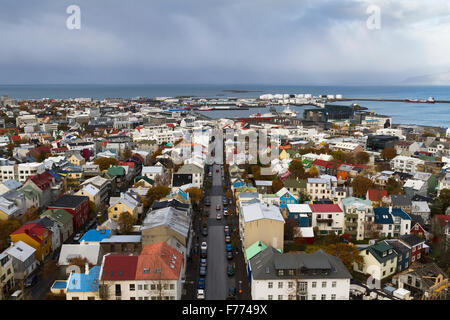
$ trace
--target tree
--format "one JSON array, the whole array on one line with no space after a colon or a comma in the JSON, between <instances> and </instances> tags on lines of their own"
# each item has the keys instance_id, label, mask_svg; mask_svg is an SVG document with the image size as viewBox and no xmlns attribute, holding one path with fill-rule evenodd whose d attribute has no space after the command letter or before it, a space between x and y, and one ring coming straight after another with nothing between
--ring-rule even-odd
<instances>
[{"instance_id":1,"label":"tree","mask_svg":"<svg viewBox=\"0 0 450 320\"><path fill-rule=\"evenodd\" d=\"M439 194L439 196L438 198L442 205L442 213L444 214L446 210L450 205L450 189L442 189Z\"/></svg>"},{"instance_id":2,"label":"tree","mask_svg":"<svg viewBox=\"0 0 450 320\"><path fill-rule=\"evenodd\" d=\"M203 198L203 191L199 188L196 187L192 187L185 190L189 195L191 201L197 205L199 205L200 202Z\"/></svg>"},{"instance_id":3,"label":"tree","mask_svg":"<svg viewBox=\"0 0 450 320\"><path fill-rule=\"evenodd\" d=\"M354 159L357 165L358 164L366 164L370 161L370 157L368 153L366 152L359 152L355 155Z\"/></svg>"},{"instance_id":4,"label":"tree","mask_svg":"<svg viewBox=\"0 0 450 320\"><path fill-rule=\"evenodd\" d=\"M149 207L151 207L154 201L160 200L162 198L166 196L171 193L171 188L163 186L156 186L149 189L146 196L149 202Z\"/></svg>"},{"instance_id":5,"label":"tree","mask_svg":"<svg viewBox=\"0 0 450 320\"><path fill-rule=\"evenodd\" d=\"M340 242L341 243L332 244L328 245L325 250L327 253L340 259L348 270L353 270L353 264L355 263L359 265L363 264L364 260L359 251L357 247L351 244Z\"/></svg>"},{"instance_id":6,"label":"tree","mask_svg":"<svg viewBox=\"0 0 450 320\"><path fill-rule=\"evenodd\" d=\"M311 198L309 194L301 192L299 192L299 199L301 204L302 204L311 200Z\"/></svg>"},{"instance_id":7,"label":"tree","mask_svg":"<svg viewBox=\"0 0 450 320\"><path fill-rule=\"evenodd\" d=\"M312 178L318 177L319 175L319 171L316 166L312 166L309 170L308 172L308 176Z\"/></svg>"},{"instance_id":8,"label":"tree","mask_svg":"<svg viewBox=\"0 0 450 320\"><path fill-rule=\"evenodd\" d=\"M157 157L161 155L162 155L162 150L163 150L162 148L159 148L152 154L151 158L152 162L155 162Z\"/></svg>"},{"instance_id":9,"label":"tree","mask_svg":"<svg viewBox=\"0 0 450 320\"><path fill-rule=\"evenodd\" d=\"M126 160L130 158L132 154L131 150L129 149L125 149L123 153L123 158Z\"/></svg>"},{"instance_id":10,"label":"tree","mask_svg":"<svg viewBox=\"0 0 450 320\"><path fill-rule=\"evenodd\" d=\"M385 160L389 161L396 157L397 156L397 152L395 148L386 148L382 150L380 156Z\"/></svg>"},{"instance_id":11,"label":"tree","mask_svg":"<svg viewBox=\"0 0 450 320\"><path fill-rule=\"evenodd\" d=\"M164 174L157 174L154 179L154 185L157 186L162 186L169 187L171 182L169 176Z\"/></svg>"},{"instance_id":12,"label":"tree","mask_svg":"<svg viewBox=\"0 0 450 320\"><path fill-rule=\"evenodd\" d=\"M385 187L385 191L386 189L390 195L396 195L403 194L403 192L401 184L394 179L396 178L390 177L387 182Z\"/></svg>"},{"instance_id":13,"label":"tree","mask_svg":"<svg viewBox=\"0 0 450 320\"><path fill-rule=\"evenodd\" d=\"M116 159L112 158L101 157L94 160L94 164L95 164L99 165L99 169L102 171L106 170L112 166L117 165L118 163L118 161Z\"/></svg>"},{"instance_id":14,"label":"tree","mask_svg":"<svg viewBox=\"0 0 450 320\"><path fill-rule=\"evenodd\" d=\"M119 230L121 234L128 234L132 231L134 223L135 222L133 216L128 212L124 212L120 214L118 220Z\"/></svg>"},{"instance_id":15,"label":"tree","mask_svg":"<svg viewBox=\"0 0 450 320\"><path fill-rule=\"evenodd\" d=\"M303 164L301 160L293 159L295 160L292 160L289 166L289 171L295 178L299 178L303 177L305 173L305 168L304 170Z\"/></svg>"},{"instance_id":16,"label":"tree","mask_svg":"<svg viewBox=\"0 0 450 320\"><path fill-rule=\"evenodd\" d=\"M272 192L275 193L282 189L283 187L284 186L282 181L278 179L272 181Z\"/></svg>"},{"instance_id":17,"label":"tree","mask_svg":"<svg viewBox=\"0 0 450 320\"><path fill-rule=\"evenodd\" d=\"M0 252L2 252L7 248L9 247L9 238L10 234L20 228L21 224L18 220L11 219L9 220L0 221Z\"/></svg>"},{"instance_id":18,"label":"tree","mask_svg":"<svg viewBox=\"0 0 450 320\"><path fill-rule=\"evenodd\" d=\"M88 263L89 271L93 266L93 264L89 262L87 258L85 256L84 258L78 257L74 257L69 260L69 266L71 265L76 266L78 267L80 271L78 272L83 273L85 273L86 270L85 269L86 263Z\"/></svg>"},{"instance_id":19,"label":"tree","mask_svg":"<svg viewBox=\"0 0 450 320\"><path fill-rule=\"evenodd\" d=\"M27 209L26 210L23 215L23 219L22 217L24 223L38 219L39 219L39 211L36 207L32 206Z\"/></svg>"},{"instance_id":20,"label":"tree","mask_svg":"<svg viewBox=\"0 0 450 320\"><path fill-rule=\"evenodd\" d=\"M46 280L50 279L56 272L58 268L55 261L51 259L48 259L44 264L42 267L41 272L42 277Z\"/></svg>"},{"instance_id":21,"label":"tree","mask_svg":"<svg viewBox=\"0 0 450 320\"><path fill-rule=\"evenodd\" d=\"M296 228L298 228L298 224L294 219L288 218L287 220L286 218L286 222L284 225L284 240L294 240L294 237Z\"/></svg>"},{"instance_id":22,"label":"tree","mask_svg":"<svg viewBox=\"0 0 450 320\"><path fill-rule=\"evenodd\" d=\"M359 177L354 178L352 182L353 192L357 197L365 197L366 194L368 190L372 187L373 183L371 179L361 176L357 176Z\"/></svg>"}]
</instances>

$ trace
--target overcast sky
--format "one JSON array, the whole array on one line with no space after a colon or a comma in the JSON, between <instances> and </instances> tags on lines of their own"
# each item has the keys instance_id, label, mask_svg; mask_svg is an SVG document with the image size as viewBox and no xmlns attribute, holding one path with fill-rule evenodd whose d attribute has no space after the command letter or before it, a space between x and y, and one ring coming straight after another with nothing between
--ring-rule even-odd
<instances>
[{"instance_id":1,"label":"overcast sky","mask_svg":"<svg viewBox=\"0 0 450 320\"><path fill-rule=\"evenodd\" d=\"M450 1L446 0L203 0L71 0L22 0L18 1L0 0L0 84L71 83L218 83L297 84L394 84L410 77L450 71ZM81 8L81 30L68 30L66 8L73 3ZM374 3L381 9L381 30L367 29L367 8Z\"/></svg>"}]
</instances>

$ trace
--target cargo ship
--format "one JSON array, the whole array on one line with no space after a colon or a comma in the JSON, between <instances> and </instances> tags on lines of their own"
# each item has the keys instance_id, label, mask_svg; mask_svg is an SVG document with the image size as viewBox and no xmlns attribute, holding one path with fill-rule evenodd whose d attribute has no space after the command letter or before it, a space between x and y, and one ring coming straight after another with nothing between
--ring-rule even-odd
<instances>
[{"instance_id":1,"label":"cargo ship","mask_svg":"<svg viewBox=\"0 0 450 320\"><path fill-rule=\"evenodd\" d=\"M408 103L435 103L435 101L433 97L429 97L427 100L411 99L405 99L404 101Z\"/></svg>"}]
</instances>

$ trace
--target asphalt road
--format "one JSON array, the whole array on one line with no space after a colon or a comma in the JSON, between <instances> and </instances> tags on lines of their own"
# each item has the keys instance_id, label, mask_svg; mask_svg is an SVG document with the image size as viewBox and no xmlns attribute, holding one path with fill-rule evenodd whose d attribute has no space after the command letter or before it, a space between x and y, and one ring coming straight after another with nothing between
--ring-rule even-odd
<instances>
[{"instance_id":1,"label":"asphalt road","mask_svg":"<svg viewBox=\"0 0 450 320\"><path fill-rule=\"evenodd\" d=\"M207 267L205 298L207 300L224 300L227 296L229 287L235 287L234 282L235 284L234 276L230 278L227 274L227 265L233 261L227 261L225 250L225 242L224 227L226 223L223 216L223 197L222 180L221 175L223 170L220 165L213 165L213 183L209 194L211 201L211 205L209 209L208 230L208 235L207 239L208 247L208 269ZM216 220L216 214L219 213L222 215L222 220ZM216 205L220 205L220 210L216 210ZM217 174L216 169L220 169Z\"/></svg>"}]
</instances>

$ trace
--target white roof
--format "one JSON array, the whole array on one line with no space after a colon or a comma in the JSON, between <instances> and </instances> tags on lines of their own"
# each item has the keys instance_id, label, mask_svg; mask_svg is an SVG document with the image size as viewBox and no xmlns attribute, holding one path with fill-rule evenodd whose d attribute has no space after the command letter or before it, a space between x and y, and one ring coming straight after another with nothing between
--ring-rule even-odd
<instances>
[{"instance_id":1,"label":"white roof","mask_svg":"<svg viewBox=\"0 0 450 320\"><path fill-rule=\"evenodd\" d=\"M284 223L285 222L279 208L275 206L262 204L258 202L259 203L247 204L242 204L242 210L241 214L243 215L245 222L249 222L257 220L265 219L276 220L280 221Z\"/></svg>"},{"instance_id":2,"label":"white roof","mask_svg":"<svg viewBox=\"0 0 450 320\"><path fill-rule=\"evenodd\" d=\"M26 261L31 255L35 253L36 249L35 249L22 241L18 241L4 251L4 253L5 253L21 261Z\"/></svg>"},{"instance_id":3,"label":"white roof","mask_svg":"<svg viewBox=\"0 0 450 320\"><path fill-rule=\"evenodd\" d=\"M287 208L289 212L302 213L310 213L312 212L309 205L307 204L287 204Z\"/></svg>"},{"instance_id":4,"label":"white roof","mask_svg":"<svg viewBox=\"0 0 450 320\"><path fill-rule=\"evenodd\" d=\"M421 180L418 180L408 179L403 186L405 188L411 188L415 190L419 190L424 186L425 182Z\"/></svg>"},{"instance_id":5,"label":"white roof","mask_svg":"<svg viewBox=\"0 0 450 320\"><path fill-rule=\"evenodd\" d=\"M101 261L101 251L100 253L101 248L99 242L84 242L80 244L63 244L61 248L60 256L58 261L59 265L68 265L69 260L75 257L79 257L86 258L91 264L98 265Z\"/></svg>"},{"instance_id":6,"label":"white roof","mask_svg":"<svg viewBox=\"0 0 450 320\"><path fill-rule=\"evenodd\" d=\"M87 184L89 185L85 185L82 190L87 193L93 196L97 195L100 191L100 190L91 184Z\"/></svg>"},{"instance_id":7,"label":"white roof","mask_svg":"<svg viewBox=\"0 0 450 320\"><path fill-rule=\"evenodd\" d=\"M298 199L298 197L292 194L287 188L283 187L283 188L279 190L276 194L279 198L280 197L284 195L284 194L288 193L294 197L294 198Z\"/></svg>"},{"instance_id":8,"label":"white roof","mask_svg":"<svg viewBox=\"0 0 450 320\"><path fill-rule=\"evenodd\" d=\"M106 238L101 241L101 243L124 243L141 242L141 235L113 235L112 237Z\"/></svg>"},{"instance_id":9,"label":"white roof","mask_svg":"<svg viewBox=\"0 0 450 320\"><path fill-rule=\"evenodd\" d=\"M311 238L315 236L314 235L313 227L300 227L302 228L298 228L300 232L297 233L301 233L301 237L307 238Z\"/></svg>"},{"instance_id":10,"label":"white roof","mask_svg":"<svg viewBox=\"0 0 450 320\"><path fill-rule=\"evenodd\" d=\"M142 169L142 175L145 175L147 173L154 173L159 174L163 173L163 167L157 166L144 166Z\"/></svg>"}]
</instances>

